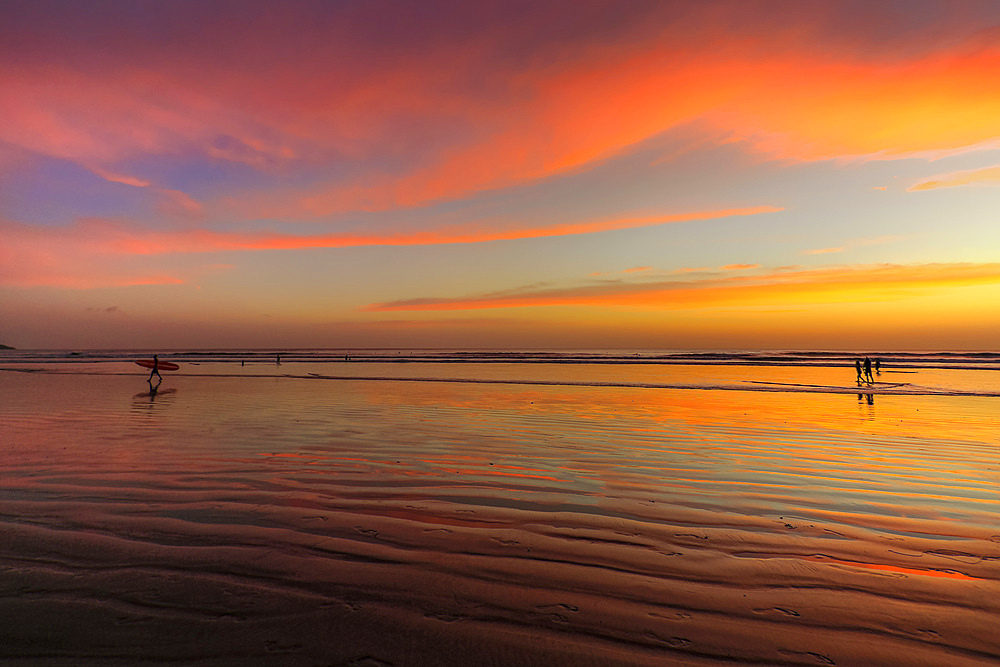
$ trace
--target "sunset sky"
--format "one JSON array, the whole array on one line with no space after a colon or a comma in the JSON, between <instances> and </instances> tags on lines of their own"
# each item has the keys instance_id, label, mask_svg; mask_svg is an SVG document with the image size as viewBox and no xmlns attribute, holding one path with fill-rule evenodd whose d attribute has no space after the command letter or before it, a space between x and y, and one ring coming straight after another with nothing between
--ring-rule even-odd
<instances>
[{"instance_id":1,"label":"sunset sky","mask_svg":"<svg viewBox=\"0 0 1000 667\"><path fill-rule=\"evenodd\" d=\"M1000 3L949 1L523 2L54 2L0 1L0 342L22 348L438 347L655 348L996 349L1000 346Z\"/></svg>"}]
</instances>

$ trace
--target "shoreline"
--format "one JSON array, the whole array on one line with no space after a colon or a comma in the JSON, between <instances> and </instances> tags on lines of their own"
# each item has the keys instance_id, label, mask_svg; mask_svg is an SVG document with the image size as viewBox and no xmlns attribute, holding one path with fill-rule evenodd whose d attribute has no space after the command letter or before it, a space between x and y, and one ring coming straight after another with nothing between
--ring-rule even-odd
<instances>
[{"instance_id":1,"label":"shoreline","mask_svg":"<svg viewBox=\"0 0 1000 667\"><path fill-rule=\"evenodd\" d=\"M281 378L307 380L391 382L426 382L526 386L661 389L711 391L734 391L780 393L800 393L920 396L946 396L995 398L1000 397L1000 391L985 391L944 389L928 387L913 387L906 383L876 383L872 385L822 385L798 383L786 383L751 380L725 384L666 383L527 379L508 379L441 377L380 376L374 375L332 375L312 373L303 374L287 373L254 374L238 373L201 373L166 371L165 379L171 377L206 378ZM45 368L20 368L0 367L0 372L35 374L93 376L126 376L147 377L147 372L111 372L64 370Z\"/></svg>"}]
</instances>

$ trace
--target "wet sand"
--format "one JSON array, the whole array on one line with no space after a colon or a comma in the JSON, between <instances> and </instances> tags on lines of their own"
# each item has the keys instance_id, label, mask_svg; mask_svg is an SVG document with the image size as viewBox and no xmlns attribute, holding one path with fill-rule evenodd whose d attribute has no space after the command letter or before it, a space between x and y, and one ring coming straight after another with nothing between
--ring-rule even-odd
<instances>
[{"instance_id":1,"label":"wet sand","mask_svg":"<svg viewBox=\"0 0 1000 667\"><path fill-rule=\"evenodd\" d=\"M158 394L150 396L141 375L0 372L0 662L7 664L150 664L188 660L199 664L350 665L632 665L754 663L789 665L976 665L1000 663L1000 398L926 395L856 395L621 387L339 380L298 377L168 375Z\"/></svg>"}]
</instances>

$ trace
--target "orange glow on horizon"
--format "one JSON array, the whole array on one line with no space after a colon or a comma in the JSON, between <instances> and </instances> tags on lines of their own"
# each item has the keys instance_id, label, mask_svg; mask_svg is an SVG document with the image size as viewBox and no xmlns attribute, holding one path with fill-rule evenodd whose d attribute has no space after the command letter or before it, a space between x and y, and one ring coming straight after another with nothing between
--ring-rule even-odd
<instances>
[{"instance_id":1,"label":"orange glow on horizon","mask_svg":"<svg viewBox=\"0 0 1000 667\"><path fill-rule=\"evenodd\" d=\"M597 285L492 296L449 299L420 299L369 305L365 311L437 311L570 305L669 308L698 308L723 305L808 304L850 301L894 300L916 291L1000 283L1000 264L959 265L870 266L781 272L764 275L720 278L670 283Z\"/></svg>"}]
</instances>

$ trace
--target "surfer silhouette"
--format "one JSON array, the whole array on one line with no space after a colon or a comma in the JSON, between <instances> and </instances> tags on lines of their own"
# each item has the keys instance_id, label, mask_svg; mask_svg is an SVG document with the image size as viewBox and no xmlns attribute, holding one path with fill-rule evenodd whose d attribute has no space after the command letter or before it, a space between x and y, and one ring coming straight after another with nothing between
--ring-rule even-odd
<instances>
[{"instance_id":1,"label":"surfer silhouette","mask_svg":"<svg viewBox=\"0 0 1000 667\"><path fill-rule=\"evenodd\" d=\"M855 361L856 375L856 381L859 386L863 381L861 361L856 359ZM860 394L859 397L860 400Z\"/></svg>"},{"instance_id":2,"label":"surfer silhouette","mask_svg":"<svg viewBox=\"0 0 1000 667\"><path fill-rule=\"evenodd\" d=\"M875 373L880 376L880 359L875 359L874 363Z\"/></svg>"},{"instance_id":3,"label":"surfer silhouette","mask_svg":"<svg viewBox=\"0 0 1000 667\"><path fill-rule=\"evenodd\" d=\"M162 383L162 377L159 371L159 367L158 356L154 354L153 361L153 365L148 381L151 386L154 374L158 378L157 387L161 381Z\"/></svg>"},{"instance_id":4,"label":"surfer silhouette","mask_svg":"<svg viewBox=\"0 0 1000 667\"><path fill-rule=\"evenodd\" d=\"M872 364L870 359L866 356L864 360L864 369L865 379L867 383L872 384L874 380L872 373Z\"/></svg>"}]
</instances>

